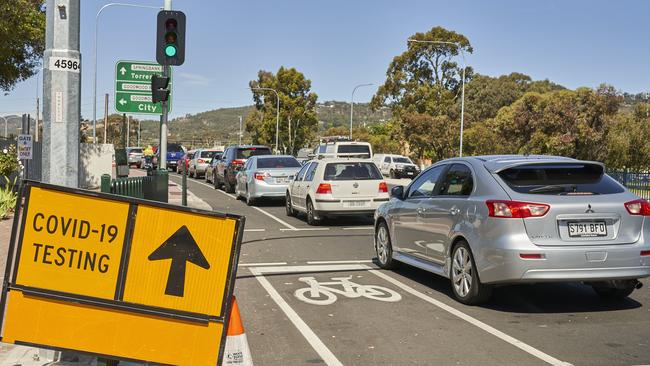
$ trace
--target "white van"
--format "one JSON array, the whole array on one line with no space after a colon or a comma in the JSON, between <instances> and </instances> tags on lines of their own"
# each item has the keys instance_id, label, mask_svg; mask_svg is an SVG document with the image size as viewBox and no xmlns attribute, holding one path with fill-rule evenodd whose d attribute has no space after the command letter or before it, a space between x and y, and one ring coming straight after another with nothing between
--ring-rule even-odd
<instances>
[{"instance_id":1,"label":"white van","mask_svg":"<svg viewBox=\"0 0 650 366\"><path fill-rule=\"evenodd\" d=\"M389 154L375 154L372 161L376 164L382 174L391 178L413 178L420 173L420 168L410 160L410 158L401 155Z\"/></svg>"},{"instance_id":2,"label":"white van","mask_svg":"<svg viewBox=\"0 0 650 366\"><path fill-rule=\"evenodd\" d=\"M314 159L331 158L352 158L369 159L373 157L372 147L370 143L366 142L354 141L335 139L328 140L327 138L323 138L319 146L314 149Z\"/></svg>"}]
</instances>

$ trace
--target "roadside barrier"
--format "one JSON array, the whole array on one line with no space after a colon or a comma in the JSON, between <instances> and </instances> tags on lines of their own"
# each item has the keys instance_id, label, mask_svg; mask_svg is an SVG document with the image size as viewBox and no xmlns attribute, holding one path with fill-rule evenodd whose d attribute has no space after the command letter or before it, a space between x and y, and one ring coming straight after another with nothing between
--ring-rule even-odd
<instances>
[{"instance_id":1,"label":"roadside barrier","mask_svg":"<svg viewBox=\"0 0 650 366\"><path fill-rule=\"evenodd\" d=\"M165 170L153 170L148 172L146 176L111 179L109 174L102 175L101 180L101 192L136 198L140 198L162 202L168 202L168 172Z\"/></svg>"},{"instance_id":2,"label":"roadside barrier","mask_svg":"<svg viewBox=\"0 0 650 366\"><path fill-rule=\"evenodd\" d=\"M228 330L223 361L223 365L253 366L252 356L250 350L244 328L241 319L236 299L233 295L231 312L228 329Z\"/></svg>"}]
</instances>

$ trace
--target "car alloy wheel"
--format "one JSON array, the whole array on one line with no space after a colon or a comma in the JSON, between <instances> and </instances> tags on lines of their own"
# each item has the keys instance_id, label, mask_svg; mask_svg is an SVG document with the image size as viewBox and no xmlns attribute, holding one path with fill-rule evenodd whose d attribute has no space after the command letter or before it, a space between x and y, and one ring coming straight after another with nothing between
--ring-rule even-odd
<instances>
[{"instance_id":1,"label":"car alloy wheel","mask_svg":"<svg viewBox=\"0 0 650 366\"><path fill-rule=\"evenodd\" d=\"M395 173L394 170L391 169L389 173L389 175L391 179L395 179L396 175L395 177Z\"/></svg>"},{"instance_id":2,"label":"car alloy wheel","mask_svg":"<svg viewBox=\"0 0 650 366\"><path fill-rule=\"evenodd\" d=\"M392 258L392 247L388 230L386 222L382 221L377 226L375 234L375 247L378 259L379 266L384 269L390 269L394 268L394 262Z\"/></svg>"},{"instance_id":3,"label":"car alloy wheel","mask_svg":"<svg viewBox=\"0 0 650 366\"><path fill-rule=\"evenodd\" d=\"M313 203L312 205L311 199L308 199L306 207L307 213L307 223L310 225L318 225L320 220L316 218L314 212Z\"/></svg>"},{"instance_id":4,"label":"car alloy wheel","mask_svg":"<svg viewBox=\"0 0 650 366\"><path fill-rule=\"evenodd\" d=\"M457 300L468 305L474 305L486 302L490 298L492 291L492 286L482 284L479 278L470 248L466 241L460 241L454 248L452 253L450 274L453 292Z\"/></svg>"}]
</instances>

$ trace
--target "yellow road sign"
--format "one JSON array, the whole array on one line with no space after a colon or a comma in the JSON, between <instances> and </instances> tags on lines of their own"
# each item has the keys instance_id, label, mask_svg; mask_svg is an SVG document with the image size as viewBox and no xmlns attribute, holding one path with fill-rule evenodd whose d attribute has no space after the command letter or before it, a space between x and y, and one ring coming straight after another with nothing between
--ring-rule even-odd
<instances>
[{"instance_id":1,"label":"yellow road sign","mask_svg":"<svg viewBox=\"0 0 650 366\"><path fill-rule=\"evenodd\" d=\"M101 198L85 197L69 193L34 187L30 191L29 204L25 214L23 233L15 283L24 286L108 299L114 299L116 291L129 208L129 203L113 201Z\"/></svg>"},{"instance_id":2,"label":"yellow road sign","mask_svg":"<svg viewBox=\"0 0 650 366\"><path fill-rule=\"evenodd\" d=\"M123 300L127 302L208 315L216 317L221 316L229 264L234 249L236 220L228 218L214 217L172 210L166 210L155 207L140 205L137 212L126 278L126 283Z\"/></svg>"},{"instance_id":3,"label":"yellow road sign","mask_svg":"<svg viewBox=\"0 0 650 366\"><path fill-rule=\"evenodd\" d=\"M191 209L160 203L60 187L28 181L23 185L24 210L17 211L9 249L7 272L0 301L2 342L29 344L56 349L69 349L123 359L178 365L213 365L221 363L227 330L225 321L229 313L244 222L244 217Z\"/></svg>"}]
</instances>

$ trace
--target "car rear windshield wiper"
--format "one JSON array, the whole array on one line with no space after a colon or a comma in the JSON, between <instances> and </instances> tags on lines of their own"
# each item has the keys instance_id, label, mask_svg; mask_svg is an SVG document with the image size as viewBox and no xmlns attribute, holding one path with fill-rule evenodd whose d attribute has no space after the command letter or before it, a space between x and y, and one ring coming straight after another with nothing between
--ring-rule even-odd
<instances>
[{"instance_id":1,"label":"car rear windshield wiper","mask_svg":"<svg viewBox=\"0 0 650 366\"><path fill-rule=\"evenodd\" d=\"M547 186L542 186L534 188L529 190L529 193L553 193L555 192L559 193L572 192L576 192L577 188L575 185L545 185Z\"/></svg>"}]
</instances>

